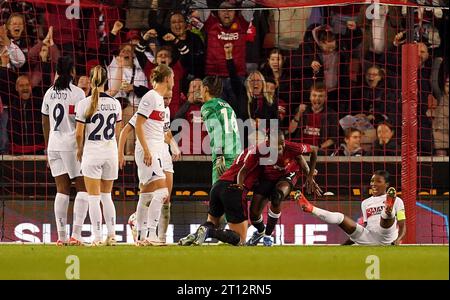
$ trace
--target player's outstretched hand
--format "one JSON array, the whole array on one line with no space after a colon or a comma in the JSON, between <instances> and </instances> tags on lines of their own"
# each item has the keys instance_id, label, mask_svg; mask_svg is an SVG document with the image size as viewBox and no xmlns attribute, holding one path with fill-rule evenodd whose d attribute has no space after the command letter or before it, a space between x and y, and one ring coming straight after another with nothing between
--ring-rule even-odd
<instances>
[{"instance_id":1,"label":"player's outstretched hand","mask_svg":"<svg viewBox=\"0 0 450 300\"><path fill-rule=\"evenodd\" d=\"M215 163L215 168L217 173L219 177L226 171L226 168L225 159L223 155L220 155L216 158Z\"/></svg>"}]
</instances>

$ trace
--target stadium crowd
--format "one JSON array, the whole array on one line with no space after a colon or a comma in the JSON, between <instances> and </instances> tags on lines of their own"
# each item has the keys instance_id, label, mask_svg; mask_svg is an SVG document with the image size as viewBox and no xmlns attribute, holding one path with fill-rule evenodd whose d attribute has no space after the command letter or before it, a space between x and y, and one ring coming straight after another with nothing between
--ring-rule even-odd
<instances>
[{"instance_id":1,"label":"stadium crowd","mask_svg":"<svg viewBox=\"0 0 450 300\"><path fill-rule=\"evenodd\" d=\"M121 103L125 123L133 116L143 95L153 86L148 77L156 65L167 64L174 70L175 82L170 109L171 118L187 120L191 129L186 137L181 131L181 145L187 138L192 146L182 154L200 153L199 144L194 142L193 130L201 125L200 80L207 76L219 76L224 86L222 97L231 105L238 119L249 121L255 132L271 119L277 119L288 140L312 144L319 148L319 155L357 156L375 155L379 156L400 155L402 118L401 75L402 58L400 46L407 41L408 21L405 7L380 5L377 17L369 18L368 5L329 6L283 10L253 10L255 1L209 0L202 6L200 2L184 1L103 0L82 7L77 18L67 18L67 5L48 4L43 1L0 1L0 154L45 154L40 112L43 95L54 80L56 63L59 57L69 55L75 59L77 77L72 79L86 94L90 94L89 71L98 63L108 70L108 88L117 90L115 96ZM417 123L418 127L418 154L448 156L449 140L449 94L447 29L449 9L420 7L414 9L414 38L419 50ZM127 154L134 154L134 137L129 137L125 150ZM418 3L448 5L448 1L422 1ZM201 138L207 137L206 131L202 131Z\"/></svg>"}]
</instances>

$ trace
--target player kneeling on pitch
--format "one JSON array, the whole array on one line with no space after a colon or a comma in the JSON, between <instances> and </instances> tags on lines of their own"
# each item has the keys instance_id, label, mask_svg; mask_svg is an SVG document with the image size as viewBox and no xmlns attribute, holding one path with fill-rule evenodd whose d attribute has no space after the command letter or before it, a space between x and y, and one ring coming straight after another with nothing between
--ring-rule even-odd
<instances>
[{"instance_id":1,"label":"player kneeling on pitch","mask_svg":"<svg viewBox=\"0 0 450 300\"><path fill-rule=\"evenodd\" d=\"M400 244L406 233L405 215L404 202L398 197L396 197L396 191L394 187L389 187L389 173L383 170L379 170L374 172L370 182L373 193L373 196L364 200L361 205L364 223L364 226L359 225L350 218L339 212L332 212L313 206L304 196L299 190L294 197L304 211L312 214L329 224L336 224L343 229L351 240L345 244L350 244L355 243L361 245L396 245Z\"/></svg>"}]
</instances>

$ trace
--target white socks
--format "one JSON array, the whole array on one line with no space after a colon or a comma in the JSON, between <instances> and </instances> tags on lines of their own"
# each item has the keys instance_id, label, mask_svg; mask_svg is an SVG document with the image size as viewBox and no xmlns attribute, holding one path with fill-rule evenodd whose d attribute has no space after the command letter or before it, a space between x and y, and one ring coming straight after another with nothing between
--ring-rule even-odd
<instances>
[{"instance_id":1,"label":"white socks","mask_svg":"<svg viewBox=\"0 0 450 300\"><path fill-rule=\"evenodd\" d=\"M101 196L99 195L90 195L88 196L89 206L89 216L90 216L92 232L94 236L94 242L98 242L102 240L102 230L101 232L102 224L102 214L100 204L100 200Z\"/></svg>"},{"instance_id":2,"label":"white socks","mask_svg":"<svg viewBox=\"0 0 450 300\"><path fill-rule=\"evenodd\" d=\"M108 233L108 237L115 237L116 214L116 212L114 204L112 198L111 193L101 193L101 201L103 209L103 213Z\"/></svg>"},{"instance_id":3,"label":"white socks","mask_svg":"<svg viewBox=\"0 0 450 300\"><path fill-rule=\"evenodd\" d=\"M158 226L158 237L161 242L165 242L166 240L166 235L168 227L170 220L170 212L171 204L169 201L168 203L164 203L162 206L160 218Z\"/></svg>"},{"instance_id":4,"label":"white socks","mask_svg":"<svg viewBox=\"0 0 450 300\"><path fill-rule=\"evenodd\" d=\"M158 240L157 236L156 231L161 213L161 209L164 201L168 196L168 188L163 188L157 190L152 193L153 197L150 204L148 212L148 234L149 240L154 241Z\"/></svg>"},{"instance_id":5,"label":"white socks","mask_svg":"<svg viewBox=\"0 0 450 300\"><path fill-rule=\"evenodd\" d=\"M312 214L318 217L323 221L329 224L340 224L343 222L344 218L344 214L337 212L330 212L326 210L315 207L314 207L312 211Z\"/></svg>"},{"instance_id":6,"label":"white socks","mask_svg":"<svg viewBox=\"0 0 450 300\"><path fill-rule=\"evenodd\" d=\"M56 223L57 227L58 235L58 240L62 241L63 242L67 242L66 226L67 222L67 214L69 202L69 195L66 195L61 193L57 193L55 198L54 209Z\"/></svg>"},{"instance_id":7,"label":"white socks","mask_svg":"<svg viewBox=\"0 0 450 300\"><path fill-rule=\"evenodd\" d=\"M81 236L82 226L87 215L89 205L88 200L88 196L87 192L78 192L75 198L73 210L73 224L72 237L76 238L77 240L81 241L82 237Z\"/></svg>"},{"instance_id":8,"label":"white socks","mask_svg":"<svg viewBox=\"0 0 450 300\"><path fill-rule=\"evenodd\" d=\"M147 225L148 219L149 207L153 197L153 193L140 193L136 213L136 227L138 235L138 240L140 241L144 240L147 236L148 223Z\"/></svg>"}]
</instances>

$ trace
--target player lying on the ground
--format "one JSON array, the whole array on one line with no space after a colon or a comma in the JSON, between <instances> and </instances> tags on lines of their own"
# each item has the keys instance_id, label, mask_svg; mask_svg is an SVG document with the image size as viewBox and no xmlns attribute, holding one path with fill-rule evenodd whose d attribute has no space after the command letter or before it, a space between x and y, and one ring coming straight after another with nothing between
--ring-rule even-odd
<instances>
[{"instance_id":1,"label":"player lying on the ground","mask_svg":"<svg viewBox=\"0 0 450 300\"><path fill-rule=\"evenodd\" d=\"M268 246L272 246L272 240L271 236L281 214L281 204L290 194L293 188L296 184L300 175L300 166L307 176L306 181L306 188L309 193L313 192L320 196L321 190L314 180L316 160L317 160L317 150L310 145L290 142L285 142L283 154L279 156L277 162L271 165L265 165L262 176L255 187L250 207L250 220L253 226L257 229L252 236L247 242L247 245L254 246L263 238L263 245ZM262 212L268 201L272 202L268 210L267 226L265 227L262 216ZM302 155L302 154L311 153L310 168ZM280 138L284 139L284 135L280 132Z\"/></svg>"},{"instance_id":2,"label":"player lying on the ground","mask_svg":"<svg viewBox=\"0 0 450 300\"><path fill-rule=\"evenodd\" d=\"M330 224L337 224L349 237L352 242L361 245L399 245L406 234L405 213L403 200L396 196L396 191L394 187L389 187L389 173L383 170L379 170L374 172L370 182L373 193L373 196L364 200L361 205L364 223L364 227L356 223L350 218L339 212L332 212L313 206L304 196L299 190L294 197L304 211L310 213L319 218L323 221Z\"/></svg>"},{"instance_id":3,"label":"player lying on the ground","mask_svg":"<svg viewBox=\"0 0 450 300\"><path fill-rule=\"evenodd\" d=\"M252 189L255 182L260 176L263 169L261 164L263 155L261 150L264 144L269 144L272 149L272 153L277 153L277 157L282 156L284 149L284 135L278 135L278 143L269 143L269 140L256 146L251 146L243 151L236 159L231 166L219 179L212 187L210 193L209 211L207 222L200 226L195 233L189 235L184 238L180 239L179 244L184 246L191 245L201 245L207 237L216 238L220 241L234 245L241 245L245 243L247 234L248 222L247 193ZM230 230L219 229L219 222L222 215L224 215L228 223ZM238 176L241 180L237 181Z\"/></svg>"}]
</instances>

